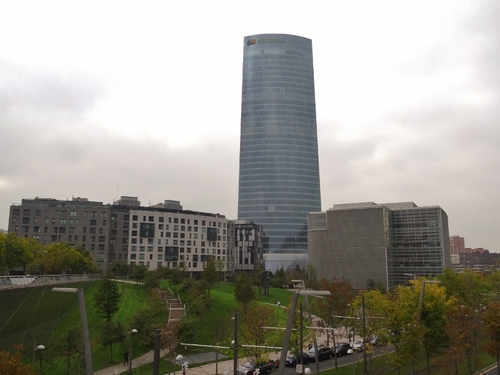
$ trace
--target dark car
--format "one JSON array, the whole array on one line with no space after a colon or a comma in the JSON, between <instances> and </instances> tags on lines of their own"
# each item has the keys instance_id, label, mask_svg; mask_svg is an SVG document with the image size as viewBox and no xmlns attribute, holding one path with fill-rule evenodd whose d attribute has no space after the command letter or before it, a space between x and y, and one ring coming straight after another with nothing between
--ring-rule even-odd
<instances>
[{"instance_id":1,"label":"dark car","mask_svg":"<svg viewBox=\"0 0 500 375\"><path fill-rule=\"evenodd\" d=\"M311 361L309 357L306 353L302 353L302 359L301 361L301 356L300 354L296 355L293 354L287 357L285 361L285 366L290 367L294 367L298 365L296 364L307 364Z\"/></svg>"},{"instance_id":2,"label":"dark car","mask_svg":"<svg viewBox=\"0 0 500 375\"><path fill-rule=\"evenodd\" d=\"M273 365L269 363L264 362L260 362L256 364L254 364L251 362L247 362L242 366L237 371L239 375L252 375L257 369L259 374L270 374L273 367Z\"/></svg>"},{"instance_id":3,"label":"dark car","mask_svg":"<svg viewBox=\"0 0 500 375\"><path fill-rule=\"evenodd\" d=\"M350 344L345 342L340 342L335 346L334 351L335 356L339 357L344 355L351 354L348 352L351 348L352 349Z\"/></svg>"},{"instance_id":4,"label":"dark car","mask_svg":"<svg viewBox=\"0 0 500 375\"><path fill-rule=\"evenodd\" d=\"M332 358L334 354L331 348L326 346L322 346L318 347L318 360L320 361ZM315 353L315 349L314 347L310 349L309 349L307 353L308 356L310 360L314 362L316 359Z\"/></svg>"}]
</instances>

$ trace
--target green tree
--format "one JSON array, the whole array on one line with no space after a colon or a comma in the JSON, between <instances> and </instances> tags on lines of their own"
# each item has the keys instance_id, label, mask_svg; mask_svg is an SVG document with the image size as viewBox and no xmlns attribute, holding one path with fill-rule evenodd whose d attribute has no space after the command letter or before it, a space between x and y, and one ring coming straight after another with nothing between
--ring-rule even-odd
<instances>
[{"instance_id":1,"label":"green tree","mask_svg":"<svg viewBox=\"0 0 500 375\"><path fill-rule=\"evenodd\" d=\"M285 286L286 282L286 275L284 269L281 267L280 269L276 271L276 273L272 276L271 281L272 285L277 288L282 288Z\"/></svg>"},{"instance_id":2,"label":"green tree","mask_svg":"<svg viewBox=\"0 0 500 375\"><path fill-rule=\"evenodd\" d=\"M145 277L148 270L148 268L144 265L131 265L130 268L130 277L138 283L144 280Z\"/></svg>"},{"instance_id":3,"label":"green tree","mask_svg":"<svg viewBox=\"0 0 500 375\"><path fill-rule=\"evenodd\" d=\"M245 348L245 354L250 357L256 362L262 360L263 355L265 352L261 347L266 345L266 334L269 332L261 327L268 325L272 326L276 324L273 319L274 308L269 305L259 305L254 302L250 302L248 306L248 313L244 315L242 320L240 323L239 332L242 338L242 340L245 344L249 344L254 346Z\"/></svg>"},{"instance_id":4,"label":"green tree","mask_svg":"<svg viewBox=\"0 0 500 375\"><path fill-rule=\"evenodd\" d=\"M75 248L68 244L64 243L54 243L44 247L41 261L41 265L45 273L55 274L59 274L64 272L69 273L86 271L92 269L92 258L89 253Z\"/></svg>"},{"instance_id":5,"label":"green tree","mask_svg":"<svg viewBox=\"0 0 500 375\"><path fill-rule=\"evenodd\" d=\"M13 271L17 267L21 267L25 271L28 264L33 261L34 255L33 247L38 245L34 240L18 237L17 234L11 232L1 236L4 238L0 242L2 249L0 252L3 258L2 263L6 270Z\"/></svg>"},{"instance_id":6,"label":"green tree","mask_svg":"<svg viewBox=\"0 0 500 375\"><path fill-rule=\"evenodd\" d=\"M148 289L159 289L160 287L160 279L159 274L153 271L146 271L146 273L144 279L143 278L144 287Z\"/></svg>"},{"instance_id":7,"label":"green tree","mask_svg":"<svg viewBox=\"0 0 500 375\"><path fill-rule=\"evenodd\" d=\"M219 280L219 274L217 270L217 265L213 256L209 256L207 261L203 268L203 271L201 277L204 282L205 286L207 289L207 295L210 296L210 292Z\"/></svg>"},{"instance_id":8,"label":"green tree","mask_svg":"<svg viewBox=\"0 0 500 375\"><path fill-rule=\"evenodd\" d=\"M108 321L105 325L100 333L101 338L101 342L104 346L109 348L110 352L110 361L113 362L113 345L117 343L122 343L126 338L125 329L121 322L116 322Z\"/></svg>"},{"instance_id":9,"label":"green tree","mask_svg":"<svg viewBox=\"0 0 500 375\"><path fill-rule=\"evenodd\" d=\"M72 373L72 369L76 367L77 371L81 368L83 358L82 337L81 331L78 327L67 331L62 337L58 338L54 344L55 352L59 357L64 358L67 362L67 374ZM77 362L75 364L73 367L73 362Z\"/></svg>"},{"instance_id":10,"label":"green tree","mask_svg":"<svg viewBox=\"0 0 500 375\"><path fill-rule=\"evenodd\" d=\"M235 297L238 302L242 305L245 316L246 315L247 309L248 304L256 299L256 294L252 284L252 280L246 273L242 273L237 276L235 286Z\"/></svg>"},{"instance_id":11,"label":"green tree","mask_svg":"<svg viewBox=\"0 0 500 375\"><path fill-rule=\"evenodd\" d=\"M111 316L119 310L119 304L121 297L118 286L116 282L112 280L108 272L102 279L97 282L97 290L94 295L94 305L97 311L100 312L101 316L105 318L108 323L110 322Z\"/></svg>"},{"instance_id":12,"label":"green tree","mask_svg":"<svg viewBox=\"0 0 500 375\"><path fill-rule=\"evenodd\" d=\"M149 348L154 345L152 332L156 329L165 330L168 320L168 308L167 303L157 291L151 291L148 297L148 301L147 305L137 311L133 316L130 323L131 325L130 329L137 329L138 333L138 339L139 343L142 347Z\"/></svg>"}]
</instances>

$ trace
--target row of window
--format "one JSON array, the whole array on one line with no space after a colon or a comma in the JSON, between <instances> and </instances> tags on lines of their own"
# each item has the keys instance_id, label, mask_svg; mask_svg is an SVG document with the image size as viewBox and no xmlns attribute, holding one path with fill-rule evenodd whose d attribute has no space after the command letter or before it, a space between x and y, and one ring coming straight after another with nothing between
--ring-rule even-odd
<instances>
[{"instance_id":1,"label":"row of window","mask_svg":"<svg viewBox=\"0 0 500 375\"><path fill-rule=\"evenodd\" d=\"M103 218L107 218L108 213L104 211L99 212L97 211L83 211L81 216L85 218L87 217L96 218L98 217ZM67 217L69 213L69 217L74 217L78 216L78 211L56 210L55 215L59 217ZM12 211L12 216L20 216L20 209L15 207ZM22 216L31 216L31 209L23 209ZM42 210L38 209L34 209L34 216L42 216ZM45 210L45 216L49 216L53 211L49 210Z\"/></svg>"},{"instance_id":2,"label":"row of window","mask_svg":"<svg viewBox=\"0 0 500 375\"><path fill-rule=\"evenodd\" d=\"M181 224L191 224L191 220L193 225L199 225L199 219L194 219L192 220L189 218L168 217L168 223ZM226 228L226 223L219 222L213 221L208 221L208 227L217 227L222 228L220 227ZM144 222L148 221L149 222L155 222L155 216L142 216L142 221ZM163 223L165 222L165 217L159 215L158 222ZM132 221L139 221L139 215L132 215ZM201 226L207 226L207 220L201 220Z\"/></svg>"}]
</instances>

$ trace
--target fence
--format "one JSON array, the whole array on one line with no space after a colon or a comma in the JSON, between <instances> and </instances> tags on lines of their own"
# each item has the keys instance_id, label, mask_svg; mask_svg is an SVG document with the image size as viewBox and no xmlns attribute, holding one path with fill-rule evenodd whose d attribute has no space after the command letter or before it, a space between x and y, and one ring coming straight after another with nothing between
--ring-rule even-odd
<instances>
[{"instance_id":1,"label":"fence","mask_svg":"<svg viewBox=\"0 0 500 375\"><path fill-rule=\"evenodd\" d=\"M73 275L67 274L61 275L22 275L0 276L0 289L8 289L41 286L45 285L67 283L94 280L100 278L100 274L77 274Z\"/></svg>"}]
</instances>

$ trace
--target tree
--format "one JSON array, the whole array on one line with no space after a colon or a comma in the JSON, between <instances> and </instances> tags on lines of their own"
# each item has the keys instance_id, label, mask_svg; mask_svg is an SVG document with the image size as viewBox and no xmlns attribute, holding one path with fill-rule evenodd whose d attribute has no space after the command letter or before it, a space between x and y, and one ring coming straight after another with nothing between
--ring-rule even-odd
<instances>
[{"instance_id":1,"label":"tree","mask_svg":"<svg viewBox=\"0 0 500 375\"><path fill-rule=\"evenodd\" d=\"M102 279L97 282L97 290L94 295L94 305L95 307L107 321L109 323L111 316L119 310L119 304L121 297L117 283L110 278L110 274L108 272Z\"/></svg>"},{"instance_id":2,"label":"tree","mask_svg":"<svg viewBox=\"0 0 500 375\"><path fill-rule=\"evenodd\" d=\"M133 316L130 323L131 327L129 328L137 329L138 333L138 341L141 346L151 348L154 344L154 338L153 333L155 329L165 329L168 321L168 307L166 301L162 298L161 294L156 291L151 291L148 297L148 303L142 308L138 309L136 313Z\"/></svg>"},{"instance_id":3,"label":"tree","mask_svg":"<svg viewBox=\"0 0 500 375\"><path fill-rule=\"evenodd\" d=\"M235 297L238 302L242 305L245 316L248 308L247 307L250 302L255 300L256 296L255 290L253 288L252 282L250 277L246 273L242 273L237 276L235 287Z\"/></svg>"},{"instance_id":4,"label":"tree","mask_svg":"<svg viewBox=\"0 0 500 375\"><path fill-rule=\"evenodd\" d=\"M248 306L248 312L250 313L244 315L240 325L239 332L243 339L243 342L247 344L253 345L256 347L246 347L246 354L252 358L256 362L260 361L264 353L263 349L257 346L266 346L266 340L265 340L267 331L261 327L268 325L274 326L274 324L272 320L274 308L268 305L259 305L254 302L250 302Z\"/></svg>"},{"instance_id":5,"label":"tree","mask_svg":"<svg viewBox=\"0 0 500 375\"><path fill-rule=\"evenodd\" d=\"M324 279L319 280L319 290L323 290L330 291L331 295L315 300L314 310L315 314L322 318L328 325L334 321L337 323L343 320L342 318L337 318L333 319L333 315L342 316L346 316L350 314L350 304L354 297L354 290L351 284L345 278L333 278L331 281ZM326 331L328 343L330 339L330 331ZM353 321L348 321L350 325Z\"/></svg>"},{"instance_id":6,"label":"tree","mask_svg":"<svg viewBox=\"0 0 500 375\"><path fill-rule=\"evenodd\" d=\"M160 287L160 279L158 274L154 271L146 271L146 273L144 279L143 278L144 287L148 289L159 289Z\"/></svg>"},{"instance_id":7,"label":"tree","mask_svg":"<svg viewBox=\"0 0 500 375\"><path fill-rule=\"evenodd\" d=\"M93 260L89 252L79 250L65 243L54 243L49 245L44 248L41 265L46 273L56 274L60 274L64 272L83 272L92 269Z\"/></svg>"},{"instance_id":8,"label":"tree","mask_svg":"<svg viewBox=\"0 0 500 375\"><path fill-rule=\"evenodd\" d=\"M113 344L123 342L126 338L125 330L121 322L116 322L108 321L103 328L101 332L101 342L105 347L109 347L110 351L110 361L113 362Z\"/></svg>"},{"instance_id":9,"label":"tree","mask_svg":"<svg viewBox=\"0 0 500 375\"><path fill-rule=\"evenodd\" d=\"M76 364L77 368L81 367L83 357L82 342L82 337L81 330L78 328L67 330L67 332L62 337L58 338L54 345L55 351L59 357L65 358L67 361L67 374L71 373L72 365L72 360L76 354Z\"/></svg>"},{"instance_id":10,"label":"tree","mask_svg":"<svg viewBox=\"0 0 500 375\"><path fill-rule=\"evenodd\" d=\"M131 265L130 268L130 277L138 283L144 279L148 270L148 268L144 265Z\"/></svg>"},{"instance_id":11,"label":"tree","mask_svg":"<svg viewBox=\"0 0 500 375\"><path fill-rule=\"evenodd\" d=\"M478 360L479 350L477 344L478 332L480 324L479 314L473 308L463 305L457 304L447 311L446 317L447 321L446 328L446 332L449 338L449 345L446 351L449 363L454 365L456 370L457 363L467 360L468 374L473 375L478 364Z\"/></svg>"},{"instance_id":12,"label":"tree","mask_svg":"<svg viewBox=\"0 0 500 375\"><path fill-rule=\"evenodd\" d=\"M24 272L28 264L33 261L33 252L31 246L35 246L36 243L31 239L22 238L17 236L17 234L11 232L1 236L4 238L0 241L0 247L2 248L1 252L3 260L1 262L6 269L13 271L17 267L22 267Z\"/></svg>"},{"instance_id":13,"label":"tree","mask_svg":"<svg viewBox=\"0 0 500 375\"><path fill-rule=\"evenodd\" d=\"M280 269L276 271L271 280L271 282L273 286L278 288L282 288L285 286L286 282L286 275L284 270L282 266Z\"/></svg>"},{"instance_id":14,"label":"tree","mask_svg":"<svg viewBox=\"0 0 500 375\"><path fill-rule=\"evenodd\" d=\"M210 292L213 287L215 286L219 279L219 275L217 269L217 265L215 260L213 256L209 256L207 261L205 265L204 266L203 271L201 277L204 282L207 289L207 295L210 296Z\"/></svg>"},{"instance_id":15,"label":"tree","mask_svg":"<svg viewBox=\"0 0 500 375\"><path fill-rule=\"evenodd\" d=\"M27 365L22 362L22 346L16 346L16 353L12 354L6 351L0 351L0 374L17 375L36 375L35 371L31 365Z\"/></svg>"},{"instance_id":16,"label":"tree","mask_svg":"<svg viewBox=\"0 0 500 375\"><path fill-rule=\"evenodd\" d=\"M490 340L486 343L485 348L487 352L496 358L498 373L500 375L500 303L496 302L497 303L489 303L487 307L482 314L483 320L484 321L486 330L490 336Z\"/></svg>"}]
</instances>

